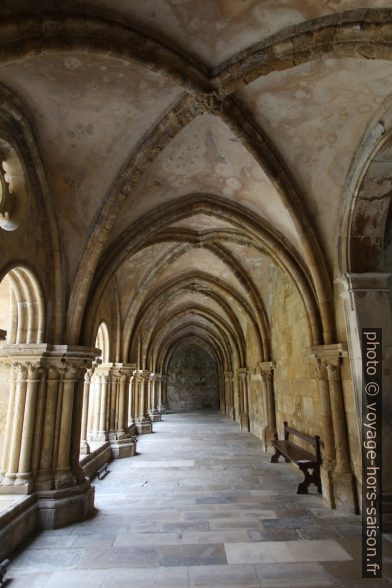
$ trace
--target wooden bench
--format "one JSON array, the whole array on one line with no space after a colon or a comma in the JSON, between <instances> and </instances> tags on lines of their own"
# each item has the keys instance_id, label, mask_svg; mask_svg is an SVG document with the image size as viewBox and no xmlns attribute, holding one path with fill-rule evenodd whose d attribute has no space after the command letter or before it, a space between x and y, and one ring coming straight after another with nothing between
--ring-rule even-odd
<instances>
[{"instance_id":1,"label":"wooden bench","mask_svg":"<svg viewBox=\"0 0 392 588\"><path fill-rule=\"evenodd\" d=\"M289 427L286 421L284 423L284 440L275 439L272 444L275 449L275 453L271 458L271 463L277 463L280 456L284 457L287 463L292 462L296 464L304 475L304 480L298 484L297 494L304 494L308 493L308 488L311 483L315 484L320 494L321 492L320 466L322 462L320 448L320 437L308 435ZM314 453L309 452L291 441L289 435L298 437L304 440L314 448Z\"/></svg>"},{"instance_id":2,"label":"wooden bench","mask_svg":"<svg viewBox=\"0 0 392 588\"><path fill-rule=\"evenodd\" d=\"M108 462L103 465L97 470L97 476L99 480L102 480L109 472L108 468L109 464Z\"/></svg>"}]
</instances>

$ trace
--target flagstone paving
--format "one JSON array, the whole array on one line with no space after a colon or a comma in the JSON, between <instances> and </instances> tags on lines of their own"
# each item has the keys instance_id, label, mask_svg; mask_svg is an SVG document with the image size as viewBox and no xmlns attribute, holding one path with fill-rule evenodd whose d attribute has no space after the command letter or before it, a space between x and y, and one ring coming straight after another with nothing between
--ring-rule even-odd
<instances>
[{"instance_id":1,"label":"flagstone paving","mask_svg":"<svg viewBox=\"0 0 392 588\"><path fill-rule=\"evenodd\" d=\"M111 462L109 475L101 481L96 480L96 513L86 521L60 529L40 533L12 562L7 575L9 587L50 588L74 587L81 588L194 588L198 587L219 588L357 586L392 586L392 537L384 536L384 578L380 580L361 580L361 526L359 517L329 510L315 490L308 495L295 495L300 473L290 463L269 464L270 456L262 451L261 442L252 434L240 431L238 425L215 411L200 411L163 415L161 423L154 423L154 433L139 438L137 456Z\"/></svg>"}]
</instances>

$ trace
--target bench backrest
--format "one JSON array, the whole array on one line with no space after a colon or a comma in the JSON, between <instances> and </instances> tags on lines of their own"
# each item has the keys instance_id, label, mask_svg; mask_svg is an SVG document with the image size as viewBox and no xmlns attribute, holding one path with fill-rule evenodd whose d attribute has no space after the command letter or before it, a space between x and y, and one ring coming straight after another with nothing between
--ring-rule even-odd
<instances>
[{"instance_id":1,"label":"bench backrest","mask_svg":"<svg viewBox=\"0 0 392 588\"><path fill-rule=\"evenodd\" d=\"M289 442L289 435L293 435L303 439L310 445L314 448L315 455L316 457L317 463L321 463L320 437L318 435L312 436L306 434L289 427L286 420L284 423L284 439Z\"/></svg>"}]
</instances>

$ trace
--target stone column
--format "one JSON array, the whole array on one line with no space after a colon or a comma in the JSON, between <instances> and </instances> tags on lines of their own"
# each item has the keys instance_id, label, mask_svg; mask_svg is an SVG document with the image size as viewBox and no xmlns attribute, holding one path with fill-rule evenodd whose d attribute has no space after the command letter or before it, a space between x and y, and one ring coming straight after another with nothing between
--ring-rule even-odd
<instances>
[{"instance_id":1,"label":"stone column","mask_svg":"<svg viewBox=\"0 0 392 588\"><path fill-rule=\"evenodd\" d=\"M84 381L83 396L82 421L81 430L80 455L88 455L90 452L90 447L87 440L88 424L88 419L90 400L90 396L91 380L93 373L93 369L86 370Z\"/></svg>"},{"instance_id":2,"label":"stone column","mask_svg":"<svg viewBox=\"0 0 392 588\"><path fill-rule=\"evenodd\" d=\"M157 373L155 375L155 384L157 409L159 412L161 414L165 412L165 408L162 403L162 375Z\"/></svg>"},{"instance_id":3,"label":"stone column","mask_svg":"<svg viewBox=\"0 0 392 588\"><path fill-rule=\"evenodd\" d=\"M25 411L25 404L27 384L26 380L28 367L28 362L19 362L12 365L12 368L15 374L15 390L13 400L13 406L8 405L8 413L12 412L12 424L9 433L9 439L4 443L8 450L7 455L3 457L6 464L4 480L2 482L2 486L14 486L18 472L19 461ZM26 495L31 489L28 482L23 489Z\"/></svg>"},{"instance_id":4,"label":"stone column","mask_svg":"<svg viewBox=\"0 0 392 588\"><path fill-rule=\"evenodd\" d=\"M138 416L136 421L136 425L137 431L139 435L152 433L152 424L150 418L148 414L148 384L150 373L148 370L137 370L138 394L138 405L139 409Z\"/></svg>"},{"instance_id":5,"label":"stone column","mask_svg":"<svg viewBox=\"0 0 392 588\"><path fill-rule=\"evenodd\" d=\"M248 370L245 368L238 368L237 373L240 379L240 388L239 392L240 402L240 420L241 430L245 430L250 431L249 409L248 402Z\"/></svg>"},{"instance_id":6,"label":"stone column","mask_svg":"<svg viewBox=\"0 0 392 588\"><path fill-rule=\"evenodd\" d=\"M320 388L323 424L323 435L320 440L324 443L324 451L322 473L323 494L330 506L335 509L338 505L351 512L357 512L358 507L354 477L351 467L346 416L341 378L341 358L348 353L343 350L342 344L329 344L331 345L313 346L311 350L317 359Z\"/></svg>"},{"instance_id":7,"label":"stone column","mask_svg":"<svg viewBox=\"0 0 392 588\"><path fill-rule=\"evenodd\" d=\"M150 391L150 404L148 413L150 418L152 422L158 422L161 420L161 416L160 412L158 408L158 387L160 376L160 374L151 373L149 381Z\"/></svg>"},{"instance_id":8,"label":"stone column","mask_svg":"<svg viewBox=\"0 0 392 588\"><path fill-rule=\"evenodd\" d=\"M29 364L27 368L27 385L24 410L23 424L21 440L19 461L18 468L18 473L15 481L15 485L32 484L32 464L31 460L33 443L33 435L36 413L36 407L38 403L38 390L40 379L41 367L35 362Z\"/></svg>"},{"instance_id":9,"label":"stone column","mask_svg":"<svg viewBox=\"0 0 392 588\"><path fill-rule=\"evenodd\" d=\"M7 409L6 426L5 425L4 441L0 474L0 481L3 481L8 468L8 464L10 451L15 407L15 401L16 387L19 374L18 375L19 364L16 364L9 366L10 386L10 391Z\"/></svg>"},{"instance_id":10,"label":"stone column","mask_svg":"<svg viewBox=\"0 0 392 588\"><path fill-rule=\"evenodd\" d=\"M226 415L234 420L234 409L233 386L233 372L231 371L224 372L225 391L225 395Z\"/></svg>"},{"instance_id":11,"label":"stone column","mask_svg":"<svg viewBox=\"0 0 392 588\"><path fill-rule=\"evenodd\" d=\"M161 374L159 382L158 393L158 407L161 414L166 414L168 408L167 397L167 376L162 374Z\"/></svg>"},{"instance_id":12,"label":"stone column","mask_svg":"<svg viewBox=\"0 0 392 588\"><path fill-rule=\"evenodd\" d=\"M110 384L109 373L110 368L102 367L101 371L101 365L99 369L100 383L100 401L98 409L99 410L98 429L98 433L97 440L104 441L108 440L108 395L109 391L108 389Z\"/></svg>"},{"instance_id":13,"label":"stone column","mask_svg":"<svg viewBox=\"0 0 392 588\"><path fill-rule=\"evenodd\" d=\"M358 438L361 439L362 431L361 421L362 413L362 357L361 342L362 328L382 328L382 358L383 362L382 377L383 384L382 397L382 449L383 461L386 465L392 453L392 435L391 431L392 415L392 398L390 392L392 388L392 372L391 368L392 346L392 319L390 298L391 274L380 272L367 272L365 273L347 273L338 280L342 284L348 341L351 371L356 405L358 433ZM382 473L383 511L383 531L392 531L392 469L384 465Z\"/></svg>"},{"instance_id":14,"label":"stone column","mask_svg":"<svg viewBox=\"0 0 392 588\"><path fill-rule=\"evenodd\" d=\"M75 464L75 446L78 454L80 441L82 388L86 369L90 368L97 350L75 347L26 344L22 345L1 345L0 350L0 362L11 366L10 395L4 449L1 465L4 472L0 490L0 494L27 494L35 490L38 502L40 521L43 528L52 528L83 519L93 507L94 490Z\"/></svg>"},{"instance_id":15,"label":"stone column","mask_svg":"<svg viewBox=\"0 0 392 588\"><path fill-rule=\"evenodd\" d=\"M263 386L263 403L265 424L262 432L262 436L265 452L270 445L271 440L275 438L277 434L275 400L273 377L275 366L274 362L260 362L260 370Z\"/></svg>"}]
</instances>

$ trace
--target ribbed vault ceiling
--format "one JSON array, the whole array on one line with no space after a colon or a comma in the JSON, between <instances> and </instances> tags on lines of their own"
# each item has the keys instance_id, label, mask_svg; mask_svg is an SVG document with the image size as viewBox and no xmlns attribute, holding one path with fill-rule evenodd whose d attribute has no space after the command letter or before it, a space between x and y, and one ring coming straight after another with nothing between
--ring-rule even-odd
<instances>
[{"instance_id":1,"label":"ribbed vault ceiling","mask_svg":"<svg viewBox=\"0 0 392 588\"><path fill-rule=\"evenodd\" d=\"M245 363L245 341L250 331L259 346L261 359L268 356L273 285L278 271L285 273L295 285L303 301L313 343L330 342L334 336L333 318L328 310L337 251L336 233L347 173L364 131L392 91L392 64L388 48L376 48L383 27L390 27L392 16L387 1L179 0L148 0L141 2L94 0L65 2L15 0L4 2L0 62L0 81L20 99L36 133L55 211L63 253L68 333L70 341L93 340L101 305L109 289L116 291L122 344L122 360L138 361L145 367L161 369L170 352L182 339L202 341L214 352L225 370ZM364 28L366 43L357 31L363 19L372 24Z\"/></svg>"}]
</instances>

